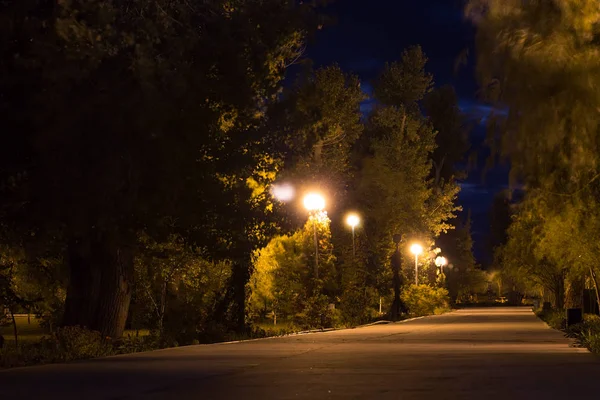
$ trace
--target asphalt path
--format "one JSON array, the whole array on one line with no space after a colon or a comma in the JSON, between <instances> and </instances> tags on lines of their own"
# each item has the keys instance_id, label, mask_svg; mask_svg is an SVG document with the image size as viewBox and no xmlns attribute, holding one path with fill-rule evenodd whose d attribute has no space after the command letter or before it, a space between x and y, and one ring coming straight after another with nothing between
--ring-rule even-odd
<instances>
[{"instance_id":1,"label":"asphalt path","mask_svg":"<svg viewBox=\"0 0 600 400\"><path fill-rule=\"evenodd\" d=\"M144 399L390 399L543 399L600 398L600 359L585 349L575 347L571 341L536 318L529 308L483 308L457 311L443 315L404 322L351 329L235 343L193 346L58 365L51 365L0 371L0 399L108 399L115 400Z\"/></svg>"}]
</instances>

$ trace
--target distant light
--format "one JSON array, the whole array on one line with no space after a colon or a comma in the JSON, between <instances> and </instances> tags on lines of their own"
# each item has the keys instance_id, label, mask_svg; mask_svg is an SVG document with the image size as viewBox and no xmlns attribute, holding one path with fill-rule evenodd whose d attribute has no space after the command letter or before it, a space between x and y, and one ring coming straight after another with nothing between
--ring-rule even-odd
<instances>
[{"instance_id":1,"label":"distant light","mask_svg":"<svg viewBox=\"0 0 600 400\"><path fill-rule=\"evenodd\" d=\"M356 214L349 214L346 219L346 223L353 228L357 226L360 222L360 217Z\"/></svg>"},{"instance_id":2,"label":"distant light","mask_svg":"<svg viewBox=\"0 0 600 400\"><path fill-rule=\"evenodd\" d=\"M423 253L423 247L420 245L416 243L412 245L411 245L410 249L411 253L417 256Z\"/></svg>"},{"instance_id":3,"label":"distant light","mask_svg":"<svg viewBox=\"0 0 600 400\"><path fill-rule=\"evenodd\" d=\"M447 259L444 257L440 256L436 258L435 261L436 266L440 267L448 264Z\"/></svg>"},{"instance_id":4,"label":"distant light","mask_svg":"<svg viewBox=\"0 0 600 400\"><path fill-rule=\"evenodd\" d=\"M290 201L294 198L295 194L295 190L293 186L289 184L282 184L278 185L272 185L271 192L274 198L280 201L285 202Z\"/></svg>"},{"instance_id":5,"label":"distant light","mask_svg":"<svg viewBox=\"0 0 600 400\"><path fill-rule=\"evenodd\" d=\"M304 207L309 211L319 211L324 209L325 207L325 199L320 194L314 193L308 193L304 198Z\"/></svg>"}]
</instances>

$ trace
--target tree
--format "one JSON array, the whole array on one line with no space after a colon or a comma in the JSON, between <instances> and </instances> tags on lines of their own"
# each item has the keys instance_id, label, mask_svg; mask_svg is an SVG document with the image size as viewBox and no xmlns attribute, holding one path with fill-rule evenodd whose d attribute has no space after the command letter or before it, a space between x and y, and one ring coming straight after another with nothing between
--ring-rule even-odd
<instances>
[{"instance_id":1,"label":"tree","mask_svg":"<svg viewBox=\"0 0 600 400\"><path fill-rule=\"evenodd\" d=\"M562 306L562 281L566 277L567 304L576 305L581 300L580 292L589 269L581 268L580 254L572 254L570 248L579 248L574 239L584 232L589 210L597 208L598 181L597 134L600 121L597 111L600 99L596 87L600 77L597 58L600 14L597 1L491 1L473 0L467 5L467 12L477 24L478 74L484 91L500 106L502 118L493 118L488 140L497 147L503 156L510 158L513 182L524 183L527 188L526 198L527 206L522 208L523 218L538 235L534 247L537 253L530 251L521 253L523 260L513 260L528 266L531 273L543 271L544 287L554 292L556 306ZM565 222L564 215L570 215L569 224L573 224L574 233L559 228ZM597 237L599 233L587 231L588 236ZM518 249L523 244L512 242ZM513 235L520 234L515 226ZM509 233L509 248L513 239ZM515 248L510 254L520 254Z\"/></svg>"},{"instance_id":2,"label":"tree","mask_svg":"<svg viewBox=\"0 0 600 400\"><path fill-rule=\"evenodd\" d=\"M463 177L464 173L458 170L458 163L465 161L466 154L470 147L468 140L468 129L459 107L456 93L453 87L447 85L435 89L426 95L423 101L424 111L436 132L436 148L432 155L434 178L435 185L440 187L445 182L450 182L454 179Z\"/></svg>"},{"instance_id":3,"label":"tree","mask_svg":"<svg viewBox=\"0 0 600 400\"><path fill-rule=\"evenodd\" d=\"M446 282L450 297L453 302L468 302L472 296L481 290L482 282L481 271L476 263L473 253L473 243L471 231L471 218L469 212L464 220L450 234L446 235L443 250L450 263L445 269L446 273Z\"/></svg>"},{"instance_id":4,"label":"tree","mask_svg":"<svg viewBox=\"0 0 600 400\"><path fill-rule=\"evenodd\" d=\"M33 0L1 5L2 36L0 74L1 116L10 133L10 156L3 160L2 181L20 182L4 208L11 221L26 215L32 231L59 230L63 233L70 276L65 308L64 324L88 326L114 338L122 334L132 293L133 268L139 230L158 237L166 231L184 235L215 260L233 259L233 272L222 315L228 315L233 327L244 328L245 285L248 278L251 252L265 241L271 229L267 196L256 192L256 184L264 186L271 181L278 162L266 156L269 143L264 127L266 110L276 99L287 64L301 55L305 34L311 28L311 5L282 0L266 2L213 0L193 5L185 1L144 0L140 2L66 1L55 3Z\"/></svg>"},{"instance_id":5,"label":"tree","mask_svg":"<svg viewBox=\"0 0 600 400\"><path fill-rule=\"evenodd\" d=\"M365 256L365 282L376 286L383 295L386 291L386 282L391 282L390 260L397 248L392 239L395 234L404 239L401 246L413 238L419 238L425 243L433 244L432 238L451 228L449 223L458 209L454 204L459 187L451 184L437 186L431 176L431 157L436 147L436 135L430 123L420 114L419 103L431 89L432 78L425 70L426 58L419 47L413 47L404 52L400 61L386 65L374 86L375 99L381 103L370 115L364 134L357 148L360 182L355 195L357 202L365 213L364 227L365 245L368 252ZM400 279L395 279L393 304L399 305Z\"/></svg>"},{"instance_id":6,"label":"tree","mask_svg":"<svg viewBox=\"0 0 600 400\"><path fill-rule=\"evenodd\" d=\"M253 272L250 282L250 292L249 309L250 315L257 319L263 319L270 314L275 319L291 319L298 325L305 328L316 327L331 324L323 319L329 312L327 306L334 301L334 297L337 292L337 276L331 240L330 221L325 212L310 217L302 229L289 236L285 235L276 237L264 248L256 253ZM314 252L313 231L316 223L319 253L319 278L314 276Z\"/></svg>"}]
</instances>

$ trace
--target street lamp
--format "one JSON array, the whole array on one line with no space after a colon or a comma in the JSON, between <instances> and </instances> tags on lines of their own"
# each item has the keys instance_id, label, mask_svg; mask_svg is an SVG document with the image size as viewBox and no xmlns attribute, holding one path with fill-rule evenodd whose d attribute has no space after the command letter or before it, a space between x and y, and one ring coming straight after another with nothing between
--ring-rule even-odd
<instances>
[{"instance_id":1,"label":"street lamp","mask_svg":"<svg viewBox=\"0 0 600 400\"><path fill-rule=\"evenodd\" d=\"M353 259L355 256L355 228L360 222L360 217L356 214L353 213L348 215L346 219L346 223L352 228L352 239Z\"/></svg>"},{"instance_id":2,"label":"street lamp","mask_svg":"<svg viewBox=\"0 0 600 400\"><path fill-rule=\"evenodd\" d=\"M441 287L443 287L445 282L445 277L443 269L448 263L446 258L442 256L438 256L435 260L435 265L439 268L438 275L439 273L438 281Z\"/></svg>"},{"instance_id":3,"label":"street lamp","mask_svg":"<svg viewBox=\"0 0 600 400\"><path fill-rule=\"evenodd\" d=\"M415 256L415 284L418 285L418 256L423 253L423 248L420 244L414 243L416 244L411 245L410 250Z\"/></svg>"},{"instance_id":4,"label":"street lamp","mask_svg":"<svg viewBox=\"0 0 600 400\"><path fill-rule=\"evenodd\" d=\"M295 190L293 186L287 183L282 184L276 184L272 185L271 189L271 193L274 198L282 202L286 202L290 201L294 198L295 194Z\"/></svg>"},{"instance_id":5,"label":"street lamp","mask_svg":"<svg viewBox=\"0 0 600 400\"><path fill-rule=\"evenodd\" d=\"M440 268L441 272L442 274L443 272L443 267L447 265L447 263L448 263L446 258L442 256L438 256L435 260L435 265Z\"/></svg>"},{"instance_id":6,"label":"street lamp","mask_svg":"<svg viewBox=\"0 0 600 400\"><path fill-rule=\"evenodd\" d=\"M319 194L315 193L308 193L304 198L303 203L305 208L312 214L313 218L314 239L315 251L315 266L314 271L315 279L318 279L318 271L319 253L318 248L317 225L317 212L322 211L325 206L325 201L324 197Z\"/></svg>"}]
</instances>

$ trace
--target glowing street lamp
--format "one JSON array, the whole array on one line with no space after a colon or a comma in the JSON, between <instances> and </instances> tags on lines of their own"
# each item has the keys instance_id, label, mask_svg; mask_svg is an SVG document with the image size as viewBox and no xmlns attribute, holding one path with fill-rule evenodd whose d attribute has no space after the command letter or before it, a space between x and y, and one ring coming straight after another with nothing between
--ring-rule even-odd
<instances>
[{"instance_id":1,"label":"glowing street lamp","mask_svg":"<svg viewBox=\"0 0 600 400\"><path fill-rule=\"evenodd\" d=\"M352 229L352 239L353 259L355 256L355 228L360 222L360 218L357 214L351 213L353 214L349 214L346 218L346 222Z\"/></svg>"},{"instance_id":2,"label":"glowing street lamp","mask_svg":"<svg viewBox=\"0 0 600 400\"><path fill-rule=\"evenodd\" d=\"M418 285L418 256L423 253L423 248L420 244L414 243L416 244L411 245L410 249L411 253L415 255L415 284Z\"/></svg>"},{"instance_id":3,"label":"glowing street lamp","mask_svg":"<svg viewBox=\"0 0 600 400\"><path fill-rule=\"evenodd\" d=\"M315 279L318 279L318 274L319 252L318 248L317 225L317 217L316 213L323 210L325 207L325 201L324 197L319 194L315 193L308 193L304 198L303 203L305 208L312 214L313 218L314 239L315 251L315 264L314 273Z\"/></svg>"},{"instance_id":4,"label":"glowing street lamp","mask_svg":"<svg viewBox=\"0 0 600 400\"><path fill-rule=\"evenodd\" d=\"M294 198L295 194L295 190L293 186L289 184L285 183L283 184L276 184L272 185L271 189L271 193L275 199L280 200L278 201L285 202L290 201Z\"/></svg>"},{"instance_id":5,"label":"glowing street lamp","mask_svg":"<svg viewBox=\"0 0 600 400\"><path fill-rule=\"evenodd\" d=\"M435 260L435 265L440 268L442 273L443 273L443 267L447 265L448 263L446 258L442 256L438 256Z\"/></svg>"},{"instance_id":6,"label":"glowing street lamp","mask_svg":"<svg viewBox=\"0 0 600 400\"><path fill-rule=\"evenodd\" d=\"M325 201L324 197L319 194L315 193L310 193L305 196L303 202L306 209L310 212L320 211L325 208Z\"/></svg>"}]
</instances>

